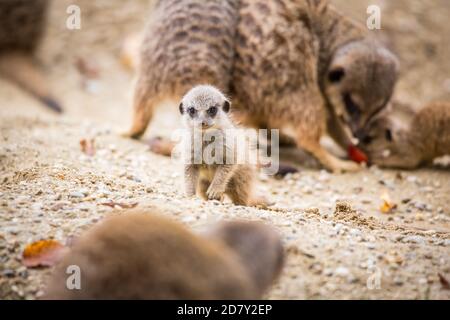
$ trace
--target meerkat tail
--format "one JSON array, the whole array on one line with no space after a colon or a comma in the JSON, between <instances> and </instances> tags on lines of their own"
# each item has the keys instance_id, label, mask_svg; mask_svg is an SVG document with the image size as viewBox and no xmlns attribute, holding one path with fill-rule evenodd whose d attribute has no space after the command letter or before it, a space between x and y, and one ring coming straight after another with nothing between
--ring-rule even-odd
<instances>
[{"instance_id":1,"label":"meerkat tail","mask_svg":"<svg viewBox=\"0 0 450 320\"><path fill-rule=\"evenodd\" d=\"M252 197L249 202L249 206L252 206L266 208L273 205L275 203L270 201L267 198L261 195L256 195Z\"/></svg>"},{"instance_id":2,"label":"meerkat tail","mask_svg":"<svg viewBox=\"0 0 450 320\"><path fill-rule=\"evenodd\" d=\"M60 113L64 110L51 94L46 84L47 82L43 74L32 61L32 57L26 54L15 52L15 53L7 54L0 56L0 75L3 75L40 100L45 105L54 111Z\"/></svg>"}]
</instances>

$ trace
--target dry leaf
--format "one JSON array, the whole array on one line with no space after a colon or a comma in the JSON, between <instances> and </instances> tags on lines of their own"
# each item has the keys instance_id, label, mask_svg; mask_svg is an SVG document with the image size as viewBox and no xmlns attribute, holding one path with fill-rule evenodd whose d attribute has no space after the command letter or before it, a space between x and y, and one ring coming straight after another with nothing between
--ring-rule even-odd
<instances>
[{"instance_id":1,"label":"dry leaf","mask_svg":"<svg viewBox=\"0 0 450 320\"><path fill-rule=\"evenodd\" d=\"M55 265L59 261L63 254L66 248L62 244L55 240L41 240L27 245L24 250L22 256L22 262L25 266L30 268L37 267L47 267Z\"/></svg>"},{"instance_id":2,"label":"dry leaf","mask_svg":"<svg viewBox=\"0 0 450 320\"><path fill-rule=\"evenodd\" d=\"M439 273L438 272L438 276L441 284L444 289L449 290L450 290L450 285L449 281L445 278L443 274Z\"/></svg>"},{"instance_id":3,"label":"dry leaf","mask_svg":"<svg viewBox=\"0 0 450 320\"><path fill-rule=\"evenodd\" d=\"M98 65L91 59L87 59L80 57L78 57L75 63L76 66L81 75L89 79L94 79L99 78L100 73Z\"/></svg>"},{"instance_id":4,"label":"dry leaf","mask_svg":"<svg viewBox=\"0 0 450 320\"><path fill-rule=\"evenodd\" d=\"M92 137L91 139L84 139L80 140L81 151L89 156L91 156L95 155L96 150L95 149L95 141Z\"/></svg>"},{"instance_id":5,"label":"dry leaf","mask_svg":"<svg viewBox=\"0 0 450 320\"><path fill-rule=\"evenodd\" d=\"M165 139L161 137L155 137L148 140L148 144L152 152L165 156L171 156L173 150L175 146L173 142L167 139Z\"/></svg>"},{"instance_id":6,"label":"dry leaf","mask_svg":"<svg viewBox=\"0 0 450 320\"><path fill-rule=\"evenodd\" d=\"M125 204L127 203L121 203L113 201L111 201L107 202L101 203L101 205L110 206L108 207L115 208L117 206L123 209L127 209L136 207L138 205L137 201L136 203Z\"/></svg>"},{"instance_id":7,"label":"dry leaf","mask_svg":"<svg viewBox=\"0 0 450 320\"><path fill-rule=\"evenodd\" d=\"M380 208L381 212L384 213L391 213L397 208L397 204L393 203L390 198L388 194L386 192L381 195L381 199L383 202Z\"/></svg>"}]
</instances>

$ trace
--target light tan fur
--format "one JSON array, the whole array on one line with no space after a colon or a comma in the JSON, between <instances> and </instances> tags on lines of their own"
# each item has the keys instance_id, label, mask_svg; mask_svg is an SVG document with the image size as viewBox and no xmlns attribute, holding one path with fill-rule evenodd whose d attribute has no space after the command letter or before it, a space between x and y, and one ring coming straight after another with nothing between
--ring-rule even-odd
<instances>
[{"instance_id":1,"label":"light tan fur","mask_svg":"<svg viewBox=\"0 0 450 320\"><path fill-rule=\"evenodd\" d=\"M268 205L267 201L261 197L256 196L254 191L255 175L255 166L250 163L237 163L238 151L233 129L237 129L228 115L230 103L224 95L216 88L206 85L201 85L193 88L184 96L180 105L180 111L183 117L183 121L191 138L188 143L187 158L190 162L185 165L185 172L186 194L191 197L196 193L205 199L222 201L227 194L234 204L250 206L257 205ZM210 160L205 159L204 149L213 147L215 151L222 153L215 158ZM201 148L196 147L195 139L201 140ZM210 115L211 107L215 108L216 112ZM190 114L191 109L195 109L195 114ZM232 155L232 160L226 157Z\"/></svg>"},{"instance_id":2,"label":"light tan fur","mask_svg":"<svg viewBox=\"0 0 450 320\"><path fill-rule=\"evenodd\" d=\"M367 133L361 142L361 148L367 152L370 162L385 167L394 167L399 168L412 169L425 164L430 164L437 157L450 154L450 102L433 102L423 107L416 111L410 106L398 103L393 103L391 107L370 123Z\"/></svg>"},{"instance_id":3,"label":"light tan fur","mask_svg":"<svg viewBox=\"0 0 450 320\"><path fill-rule=\"evenodd\" d=\"M91 228L79 239L57 266L47 286L45 299L259 299L279 274L283 263L283 251L279 236L270 228L259 223L241 222L230 222L222 224L208 234L202 237L193 234L180 224L151 212L145 212L134 210L110 217ZM81 290L69 290L66 286L67 277L66 268L71 265L80 266L81 276Z\"/></svg>"},{"instance_id":4,"label":"light tan fur","mask_svg":"<svg viewBox=\"0 0 450 320\"><path fill-rule=\"evenodd\" d=\"M245 125L260 128L279 129L293 141L282 137L282 141L292 141L312 154L327 168L334 171L359 169L355 163L339 159L328 152L319 143L320 138L328 132L339 144L346 148L351 143L347 128L357 135L372 117L385 106L391 95L396 78L397 68L397 59L379 43L369 38L365 26L360 26L342 16L323 0L282 0L274 1L250 0L210 0L206 1L186 0L159 0L148 27L143 44L136 96L134 122L129 135L136 138L143 134L161 94L180 96L182 89L202 83L208 83L216 86L232 97L240 121Z\"/></svg>"}]
</instances>

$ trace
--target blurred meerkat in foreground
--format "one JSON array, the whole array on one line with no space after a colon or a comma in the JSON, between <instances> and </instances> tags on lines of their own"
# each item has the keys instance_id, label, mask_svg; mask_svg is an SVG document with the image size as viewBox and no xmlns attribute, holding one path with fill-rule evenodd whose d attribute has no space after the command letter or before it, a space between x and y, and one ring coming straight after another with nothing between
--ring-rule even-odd
<instances>
[{"instance_id":1,"label":"blurred meerkat in foreground","mask_svg":"<svg viewBox=\"0 0 450 320\"><path fill-rule=\"evenodd\" d=\"M450 154L450 102L432 102L415 112L410 106L394 102L391 108L372 121L368 127L368 131L361 143L361 148L367 152L371 163L386 167L394 167L399 168L412 169L424 164L431 164L434 158Z\"/></svg>"},{"instance_id":2,"label":"blurred meerkat in foreground","mask_svg":"<svg viewBox=\"0 0 450 320\"><path fill-rule=\"evenodd\" d=\"M233 98L235 108L242 124L258 128L279 129L286 136L283 141L291 141L312 154L327 168L334 171L356 170L360 167L354 162L341 160L324 149L319 142L320 138L328 132L337 142L345 148L352 144L350 131L356 137L371 118L383 109L390 98L396 81L397 69L397 60L393 54L379 43L369 37L366 27L352 22L341 15L324 0L286 0L274 1L252 0L210 0L206 1L186 0L160 0L152 14L143 43L135 95L133 125L128 135L136 139L143 134L153 114L154 109L162 100L179 98L188 88L201 83L211 83Z\"/></svg>"},{"instance_id":3,"label":"blurred meerkat in foreground","mask_svg":"<svg viewBox=\"0 0 450 320\"><path fill-rule=\"evenodd\" d=\"M6 0L0 2L0 75L3 75L23 88L37 98L45 105L54 111L61 113L62 109L60 105L52 95L47 86L45 78L33 60L33 55L41 40L44 30L49 2L48 0Z\"/></svg>"},{"instance_id":4,"label":"blurred meerkat in foreground","mask_svg":"<svg viewBox=\"0 0 450 320\"><path fill-rule=\"evenodd\" d=\"M49 282L44 299L259 299L273 282L280 272L283 264L283 250L280 238L274 230L262 224L253 222L225 222L203 236L195 235L178 223L149 212L134 211L110 217L96 225L85 233L62 259L56 268ZM71 290L66 287L67 267L75 264L80 267L81 290Z\"/></svg>"},{"instance_id":5,"label":"blurred meerkat in foreground","mask_svg":"<svg viewBox=\"0 0 450 320\"><path fill-rule=\"evenodd\" d=\"M228 115L230 108L230 103L223 93L216 88L208 85L199 85L188 91L182 99L179 108L186 129L188 129L189 139L187 143L187 162L184 169L185 173L186 195L193 196L197 193L205 199L222 201L226 193L234 204L250 206L255 205L269 205L265 199L255 194L255 169L250 162L237 163L239 158L238 151L237 139L241 137L235 135L236 128ZM204 152L209 148L211 153Z\"/></svg>"}]
</instances>

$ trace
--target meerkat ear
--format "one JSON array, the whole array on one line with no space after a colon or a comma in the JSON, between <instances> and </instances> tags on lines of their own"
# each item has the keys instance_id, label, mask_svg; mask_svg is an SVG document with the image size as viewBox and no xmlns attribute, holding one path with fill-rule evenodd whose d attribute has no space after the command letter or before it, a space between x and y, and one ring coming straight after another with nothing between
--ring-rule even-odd
<instances>
[{"instance_id":1,"label":"meerkat ear","mask_svg":"<svg viewBox=\"0 0 450 320\"><path fill-rule=\"evenodd\" d=\"M182 101L179 105L179 110L182 115L184 112L183 104Z\"/></svg>"},{"instance_id":2,"label":"meerkat ear","mask_svg":"<svg viewBox=\"0 0 450 320\"><path fill-rule=\"evenodd\" d=\"M229 101L227 100L226 99L223 105L223 111L227 113L228 111L229 113L230 105L231 105Z\"/></svg>"},{"instance_id":3,"label":"meerkat ear","mask_svg":"<svg viewBox=\"0 0 450 320\"><path fill-rule=\"evenodd\" d=\"M340 81L345 75L345 70L341 67L335 67L330 72L329 71L328 78L331 83L336 83Z\"/></svg>"},{"instance_id":4,"label":"meerkat ear","mask_svg":"<svg viewBox=\"0 0 450 320\"><path fill-rule=\"evenodd\" d=\"M206 236L207 239L219 241L224 244L239 257L240 262L247 270L257 288L262 292L269 287L272 282L278 275L283 267L284 259L284 251L279 234L272 228L261 223L253 222L235 221L233 222L226 222L222 223L210 231Z\"/></svg>"}]
</instances>

